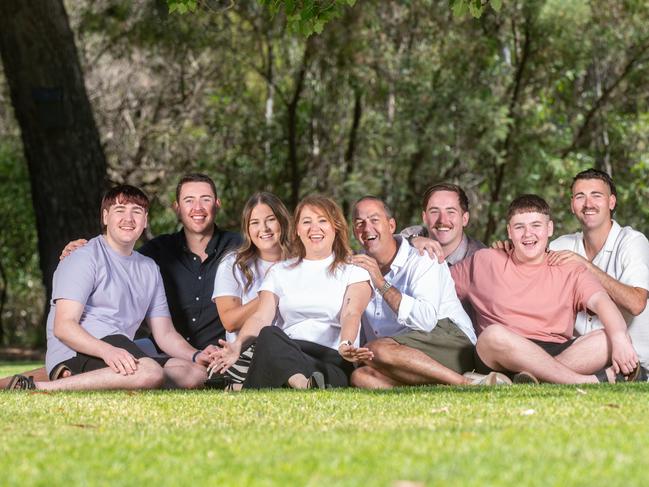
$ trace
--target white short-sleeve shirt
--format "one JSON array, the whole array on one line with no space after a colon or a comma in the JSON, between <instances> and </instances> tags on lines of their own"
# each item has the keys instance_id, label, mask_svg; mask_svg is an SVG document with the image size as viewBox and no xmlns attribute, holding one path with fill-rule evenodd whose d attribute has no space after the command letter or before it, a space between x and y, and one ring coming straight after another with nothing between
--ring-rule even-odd
<instances>
[{"instance_id":1,"label":"white short-sleeve shirt","mask_svg":"<svg viewBox=\"0 0 649 487\"><path fill-rule=\"evenodd\" d=\"M240 298L243 306L258 297L258 292L262 282L267 272L274 263L260 258L256 259L251 268L253 278L250 286L246 291L245 287L246 279L239 267L235 266L236 253L230 253L223 258L216 271L212 300L218 297L231 296ZM235 341L237 337L238 332L226 332L226 339L229 343Z\"/></svg>"},{"instance_id":2,"label":"white short-sleeve shirt","mask_svg":"<svg viewBox=\"0 0 649 487\"><path fill-rule=\"evenodd\" d=\"M623 284L649 290L649 242L643 234L630 227L622 227L614 221L604 246L592 261L593 264ZM624 310L620 309L625 318L634 347L644 368L649 368L649 304L640 315L634 317ZM583 242L583 232L579 232L563 236L550 243L550 249L554 251L570 250L586 258L586 253ZM590 316L584 312L580 312L576 317L575 330L580 334L584 334L595 329L604 328L597 316Z\"/></svg>"},{"instance_id":3,"label":"white short-sleeve shirt","mask_svg":"<svg viewBox=\"0 0 649 487\"><path fill-rule=\"evenodd\" d=\"M329 273L329 267L334 259L333 255L323 260L304 260L294 267L295 260L278 263L269 270L259 291L270 291L278 297L278 308L281 319L277 324L290 338L312 342L337 350L340 340L340 315L347 286L357 282L369 281L370 277L367 271L359 267L349 264L340 265L334 274Z\"/></svg>"}]
</instances>

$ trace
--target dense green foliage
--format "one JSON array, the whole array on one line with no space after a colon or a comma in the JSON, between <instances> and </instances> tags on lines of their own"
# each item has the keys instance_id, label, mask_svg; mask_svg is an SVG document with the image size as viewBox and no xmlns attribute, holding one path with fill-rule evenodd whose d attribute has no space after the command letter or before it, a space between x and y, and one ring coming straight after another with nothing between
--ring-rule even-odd
<instances>
[{"instance_id":1,"label":"dense green foliage","mask_svg":"<svg viewBox=\"0 0 649 487\"><path fill-rule=\"evenodd\" d=\"M347 210L356 198L369 192L386 198L395 209L399 228L420 220L420 196L428 185L444 179L463 184L472 201L471 233L485 241L504 236L502 216L509 199L522 192L539 192L551 202L558 234L577 229L569 210L569 183L575 172L593 165L611 171L620 189L617 219L649 234L649 157L649 5L635 0L602 4L580 0L544 0L485 2L388 1L376 0L325 2L336 6L337 16L323 25L323 32L305 37L286 18L309 2L196 2L195 12L169 14L165 2L121 0L67 2L112 179L142 185L154 198L151 235L174 228L175 218L169 209L178 175L198 168L216 178L224 205L219 224L237 229L242 204L254 190L273 190L291 206L306 193L317 191L333 195ZM18 311L23 304L15 296L43 299L26 278L9 282L7 309ZM17 138L0 140L7 167L23 165ZM31 213L10 211L13 229L31 227ZM4 249L0 253L4 268L31 269ZM0 106L0 128L12 127L12 113ZM17 207L29 206L28 192L19 193ZM33 238L26 238L25 256L35 254ZM40 313L29 308L27 318L37 324ZM2 195L10 191L2 180Z\"/></svg>"},{"instance_id":2,"label":"dense green foliage","mask_svg":"<svg viewBox=\"0 0 649 487\"><path fill-rule=\"evenodd\" d=\"M645 485L649 406L646 400L649 384L621 386L564 387L560 386L519 386L489 389L438 387L407 388L386 392L371 392L355 390L224 393L212 391L178 392L35 393L1 392L0 427L3 431L0 458L3 485L271 485L352 485L393 486L404 480L419 485L629 486ZM9 367L0 368L0 375L9 372Z\"/></svg>"}]
</instances>

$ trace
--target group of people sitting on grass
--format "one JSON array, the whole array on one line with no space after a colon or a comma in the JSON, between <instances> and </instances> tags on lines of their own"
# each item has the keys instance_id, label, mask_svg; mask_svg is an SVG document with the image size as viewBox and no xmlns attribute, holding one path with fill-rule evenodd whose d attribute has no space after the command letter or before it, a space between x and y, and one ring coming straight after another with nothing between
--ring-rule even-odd
<instances>
[{"instance_id":1,"label":"group of people sitting on grass","mask_svg":"<svg viewBox=\"0 0 649 487\"><path fill-rule=\"evenodd\" d=\"M649 363L649 242L644 235L611 219L616 205L616 187L607 173L590 168L576 175L571 186L571 208L583 231L554 239L549 205L540 196L528 194L513 199L507 213L508 240L488 248L463 232L469 221L469 199L458 185L442 183L430 187L422 197L422 224L399 232L390 207L378 197L366 196L354 203L350 224L361 251L353 254L349 244L348 224L339 206L330 198L317 195L304 197L291 216L279 197L267 192L254 193L243 208L241 235L219 229L214 220L221 205L213 180L202 174L190 174L179 180L174 207L183 229L152 239L135 252L134 248L147 224L149 200L140 189L123 184L108 191L100 204L104 232L91 240L70 242L54 275L47 329L46 367L3 379L4 388L56 390L187 388L211 387L228 390L289 387L298 389L339 387L384 388L423 384L488 385L543 382L569 384L646 380Z\"/></svg>"}]
</instances>

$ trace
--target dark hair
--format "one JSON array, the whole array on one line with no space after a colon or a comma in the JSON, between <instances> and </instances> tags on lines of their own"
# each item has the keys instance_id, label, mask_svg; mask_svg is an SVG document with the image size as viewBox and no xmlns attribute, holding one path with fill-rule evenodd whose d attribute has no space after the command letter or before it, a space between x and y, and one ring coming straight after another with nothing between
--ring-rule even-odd
<instances>
[{"instance_id":1,"label":"dark hair","mask_svg":"<svg viewBox=\"0 0 649 487\"><path fill-rule=\"evenodd\" d=\"M422 201L422 207L424 211L426 211L429 199L435 192L444 191L453 192L457 194L460 206L463 212L469 212L469 200L464 190L458 185L450 183L439 183L431 186L425 191Z\"/></svg>"},{"instance_id":2,"label":"dark hair","mask_svg":"<svg viewBox=\"0 0 649 487\"><path fill-rule=\"evenodd\" d=\"M141 206L146 211L148 211L149 205L149 199L143 191L134 186L125 184L116 186L108 190L103 196L100 209L100 223L104 231L106 227L103 222L103 218L104 210L108 211L110 207L116 204L133 204Z\"/></svg>"},{"instance_id":3,"label":"dark hair","mask_svg":"<svg viewBox=\"0 0 649 487\"><path fill-rule=\"evenodd\" d=\"M204 174L198 173L190 173L182 176L176 188L176 201L179 202L181 189L184 184L192 182L201 182L209 184L214 194L215 200L217 197L217 193L215 184L213 180L208 176Z\"/></svg>"},{"instance_id":4,"label":"dark hair","mask_svg":"<svg viewBox=\"0 0 649 487\"><path fill-rule=\"evenodd\" d=\"M510 204L507 213L507 222L509 222L512 217L517 214L524 213L537 212L546 215L550 218L550 208L547 202L539 196L534 194L524 194L515 198Z\"/></svg>"},{"instance_id":5,"label":"dark hair","mask_svg":"<svg viewBox=\"0 0 649 487\"><path fill-rule=\"evenodd\" d=\"M357 207L361 202L366 201L374 201L380 203L383 207L385 213L388 219L393 218L393 213L390 207L381 199L375 196L371 195L365 195L356 201L353 206L352 215L353 218L356 218L357 211Z\"/></svg>"},{"instance_id":6,"label":"dark hair","mask_svg":"<svg viewBox=\"0 0 649 487\"><path fill-rule=\"evenodd\" d=\"M306 250L297 233L297 229L301 212L307 205L321 211L334 228L335 232L334 241L332 247L334 256L334 260L329 268L329 272L333 274L340 265L344 264L352 252L349 243L349 230L343 212L337 203L330 198L320 195L313 195L305 197L301 200L295 209L294 214L294 235L292 249L292 256L297 257L296 266L305 258Z\"/></svg>"},{"instance_id":7,"label":"dark hair","mask_svg":"<svg viewBox=\"0 0 649 487\"><path fill-rule=\"evenodd\" d=\"M578 173L573 179L571 186L571 191L574 187L575 183L579 180L597 179L603 181L607 184L612 195L617 196L616 188L614 183L610 175L603 171L593 168L588 169Z\"/></svg>"},{"instance_id":8,"label":"dark hair","mask_svg":"<svg viewBox=\"0 0 649 487\"><path fill-rule=\"evenodd\" d=\"M292 234L291 229L292 224L290 215L284 203L274 194L267 192L257 192L248 199L242 211L241 226L241 233L243 237L243 242L240 248L237 250L234 269L238 267L245 277L244 290L246 293L252 284L253 276L251 269L252 264L259 256L259 251L250 238L249 227L252 212L257 205L264 204L268 205L276 217L281 229L280 244L282 250L281 255L281 260L286 259L290 253L290 239Z\"/></svg>"}]
</instances>

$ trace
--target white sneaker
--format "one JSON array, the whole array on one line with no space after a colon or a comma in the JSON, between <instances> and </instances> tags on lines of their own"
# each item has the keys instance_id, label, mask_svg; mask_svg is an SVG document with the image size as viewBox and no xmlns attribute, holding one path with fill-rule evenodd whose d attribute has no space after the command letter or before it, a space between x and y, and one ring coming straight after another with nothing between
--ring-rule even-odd
<instances>
[{"instance_id":1,"label":"white sneaker","mask_svg":"<svg viewBox=\"0 0 649 487\"><path fill-rule=\"evenodd\" d=\"M471 385L486 386L511 385L512 381L506 375L499 372L492 371L488 374L481 374L474 372L467 372L462 375L471 381Z\"/></svg>"}]
</instances>

